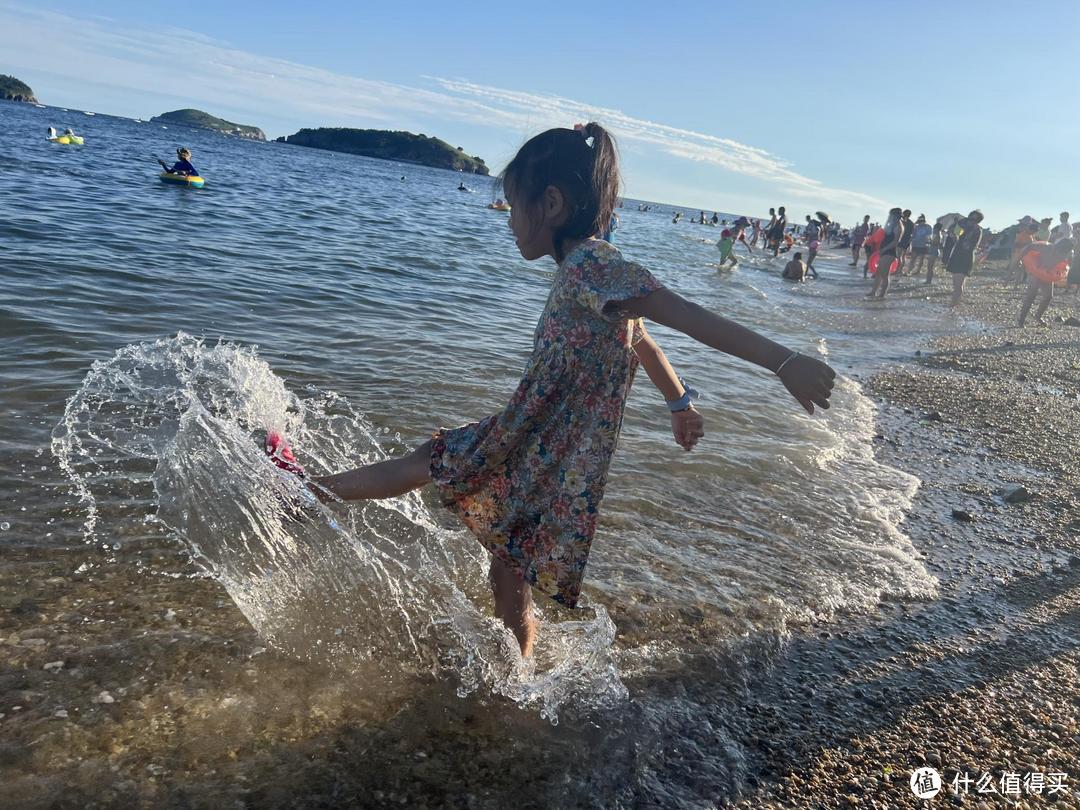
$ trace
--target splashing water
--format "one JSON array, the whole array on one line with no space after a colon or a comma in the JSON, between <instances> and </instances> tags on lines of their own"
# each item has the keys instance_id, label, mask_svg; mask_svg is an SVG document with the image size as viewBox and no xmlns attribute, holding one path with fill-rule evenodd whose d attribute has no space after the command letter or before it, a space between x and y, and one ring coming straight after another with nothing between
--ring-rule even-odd
<instances>
[{"instance_id":1,"label":"splashing water","mask_svg":"<svg viewBox=\"0 0 1080 810\"><path fill-rule=\"evenodd\" d=\"M211 346L182 332L175 337L128 346L93 365L53 434L53 450L86 509L85 534L90 542L109 544L100 535L117 533L135 515L101 513L100 502L126 502L144 510L156 508L156 518L186 547L199 567L222 584L258 633L280 651L345 669L362 684L373 678L389 683L419 676L457 677L462 697L484 686L557 723L559 706L598 708L619 704L627 695L613 661L614 624L602 607L585 601L581 621L557 621L545 604L536 605L540 631L533 659L522 660L512 633L490 615L486 552L465 533L439 528L418 494L342 508L321 505L298 478L275 467L265 456L255 435L262 430L277 430L292 438L310 472L337 470L385 459L371 424L340 395L310 389L302 396L292 393L253 349L223 342Z\"/></svg>"}]
</instances>

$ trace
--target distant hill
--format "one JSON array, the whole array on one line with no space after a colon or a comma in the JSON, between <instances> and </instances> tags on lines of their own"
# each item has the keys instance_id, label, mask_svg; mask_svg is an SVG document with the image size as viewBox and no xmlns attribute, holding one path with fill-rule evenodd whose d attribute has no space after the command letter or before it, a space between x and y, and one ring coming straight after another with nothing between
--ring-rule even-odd
<instances>
[{"instance_id":1,"label":"distant hill","mask_svg":"<svg viewBox=\"0 0 1080 810\"><path fill-rule=\"evenodd\" d=\"M293 135L276 138L277 142L389 160L394 160L484 175L489 175L489 170L481 157L467 156L460 147L456 148L438 138L402 131L392 131L346 128L305 128Z\"/></svg>"},{"instance_id":2,"label":"distant hill","mask_svg":"<svg viewBox=\"0 0 1080 810\"><path fill-rule=\"evenodd\" d=\"M23 82L11 76L0 74L0 99L21 102L38 103L31 88Z\"/></svg>"},{"instance_id":3,"label":"distant hill","mask_svg":"<svg viewBox=\"0 0 1080 810\"><path fill-rule=\"evenodd\" d=\"M211 115L202 111L188 108L164 113L150 119L150 123L158 123L212 130L224 134L255 140L265 141L266 137L262 130L254 126L237 124Z\"/></svg>"}]
</instances>

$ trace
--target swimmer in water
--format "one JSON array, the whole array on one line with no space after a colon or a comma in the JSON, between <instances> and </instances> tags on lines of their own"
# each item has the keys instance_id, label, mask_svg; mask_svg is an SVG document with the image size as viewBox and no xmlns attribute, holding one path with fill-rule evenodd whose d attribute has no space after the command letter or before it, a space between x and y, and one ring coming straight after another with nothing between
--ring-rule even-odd
<instances>
[{"instance_id":1,"label":"swimmer in water","mask_svg":"<svg viewBox=\"0 0 1080 810\"><path fill-rule=\"evenodd\" d=\"M198 176L198 172L190 162L191 152L186 147L177 148L177 162L171 167L159 159L158 161L167 174L175 174L185 176Z\"/></svg>"},{"instance_id":2,"label":"swimmer in water","mask_svg":"<svg viewBox=\"0 0 1080 810\"><path fill-rule=\"evenodd\" d=\"M802 282L806 279L808 267L806 263L802 261L802 256L801 252L796 252L792 260L786 264L781 276L783 279Z\"/></svg>"}]
</instances>

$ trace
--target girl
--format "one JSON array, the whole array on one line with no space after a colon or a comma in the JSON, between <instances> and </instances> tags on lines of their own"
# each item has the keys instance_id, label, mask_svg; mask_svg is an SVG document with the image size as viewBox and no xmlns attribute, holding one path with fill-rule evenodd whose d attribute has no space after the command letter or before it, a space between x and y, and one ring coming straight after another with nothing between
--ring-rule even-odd
<instances>
[{"instance_id":1,"label":"girl","mask_svg":"<svg viewBox=\"0 0 1080 810\"><path fill-rule=\"evenodd\" d=\"M1073 256L1074 244L1072 239L1066 238L1051 244L1036 241L1027 245L1019 252L1018 259L1026 268L1030 264L1028 285L1019 315L1018 326L1024 327L1027 316L1036 297L1041 293L1042 299L1036 312L1035 321L1042 326L1046 326L1043 316L1052 299L1055 280L1064 280L1068 271L1068 264ZM1028 258L1033 253L1034 259Z\"/></svg>"},{"instance_id":2,"label":"girl","mask_svg":"<svg viewBox=\"0 0 1080 810\"><path fill-rule=\"evenodd\" d=\"M443 504L458 516L492 555L490 577L497 615L516 636L523 656L531 655L536 629L531 607L531 586L568 608L576 607L609 467L622 422L625 402L639 362L667 401L676 442L689 451L704 434L702 417L693 408L685 388L641 323L642 316L676 329L707 345L749 361L774 373L806 411L827 407L835 374L831 368L695 305L662 286L646 269L623 258L617 248L598 238L610 220L620 189L615 145L609 133L596 122L570 129L551 129L528 140L500 176L511 206L510 229L525 260L552 257L558 265L548 299L535 331L533 353L517 388L503 412L458 428L442 430L407 456L317 479L311 486L324 499L389 498L433 482ZM267 451L282 457L288 450L283 444L268 440Z\"/></svg>"}]
</instances>

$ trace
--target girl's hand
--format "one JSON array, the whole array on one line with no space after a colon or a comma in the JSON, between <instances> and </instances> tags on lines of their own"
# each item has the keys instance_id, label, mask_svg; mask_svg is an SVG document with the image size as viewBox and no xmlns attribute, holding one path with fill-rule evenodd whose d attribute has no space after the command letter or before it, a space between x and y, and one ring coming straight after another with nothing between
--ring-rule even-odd
<instances>
[{"instance_id":1,"label":"girl's hand","mask_svg":"<svg viewBox=\"0 0 1080 810\"><path fill-rule=\"evenodd\" d=\"M784 365L778 376L791 394L806 410L809 414L813 414L815 404L824 409L829 409L829 402L836 374L834 370L825 363L810 356L800 354Z\"/></svg>"},{"instance_id":2,"label":"girl's hand","mask_svg":"<svg viewBox=\"0 0 1080 810\"><path fill-rule=\"evenodd\" d=\"M703 427L703 417L692 406L686 410L671 413L671 421L673 434L677 443L686 450L690 451L704 434Z\"/></svg>"}]
</instances>

